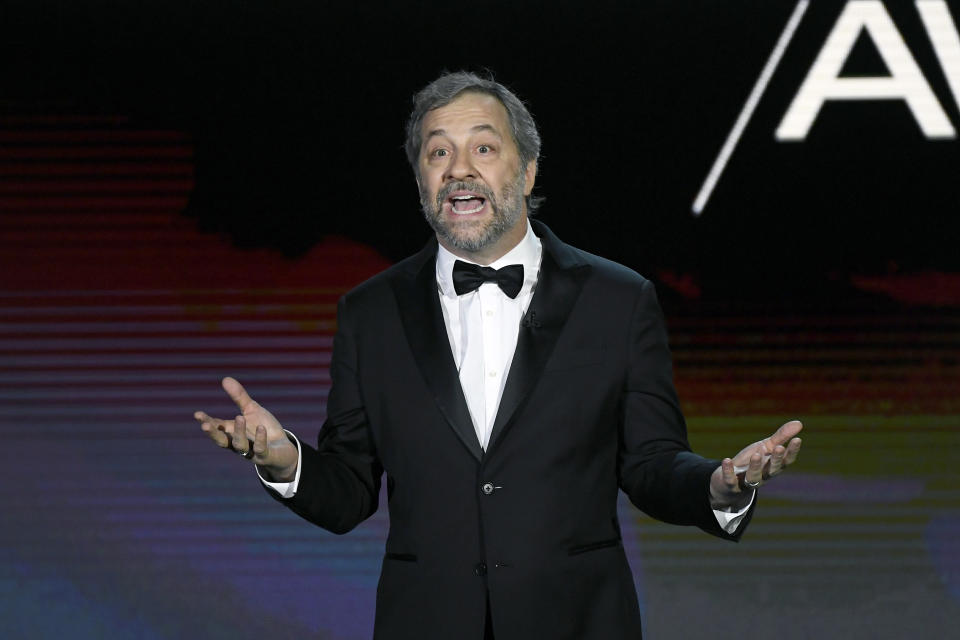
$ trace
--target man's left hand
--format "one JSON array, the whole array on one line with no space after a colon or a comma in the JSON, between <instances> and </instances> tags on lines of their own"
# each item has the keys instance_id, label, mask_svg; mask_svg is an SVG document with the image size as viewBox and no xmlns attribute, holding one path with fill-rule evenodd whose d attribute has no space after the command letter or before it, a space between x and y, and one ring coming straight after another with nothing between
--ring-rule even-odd
<instances>
[{"instance_id":1,"label":"man's left hand","mask_svg":"<svg viewBox=\"0 0 960 640\"><path fill-rule=\"evenodd\" d=\"M715 509L733 508L735 510L743 509L752 497L752 490L777 475L796 460L801 446L801 440L797 435L802 429L802 423L798 421L790 421L783 425L771 436L747 446L732 458L725 458L711 476L710 485L711 506Z\"/></svg>"}]
</instances>

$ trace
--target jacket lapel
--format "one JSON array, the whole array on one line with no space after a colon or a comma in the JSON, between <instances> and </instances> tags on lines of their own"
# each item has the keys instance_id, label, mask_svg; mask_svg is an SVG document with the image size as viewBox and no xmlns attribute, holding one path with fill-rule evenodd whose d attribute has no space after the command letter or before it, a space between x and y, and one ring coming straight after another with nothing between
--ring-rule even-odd
<instances>
[{"instance_id":1,"label":"jacket lapel","mask_svg":"<svg viewBox=\"0 0 960 640\"><path fill-rule=\"evenodd\" d=\"M444 417L467 448L478 461L483 455L483 450L477 437L460 383L450 346L440 305L436 279L435 263L437 247L436 240L432 240L424 249L411 260L407 269L399 271L392 279L392 283L405 332L414 357L422 375Z\"/></svg>"},{"instance_id":2,"label":"jacket lapel","mask_svg":"<svg viewBox=\"0 0 960 640\"><path fill-rule=\"evenodd\" d=\"M493 427L487 453L489 454L512 424L512 419L532 391L561 333L590 269L569 246L559 241L547 227L537 221L530 221L543 246L543 257L535 291L520 328L516 348Z\"/></svg>"}]
</instances>

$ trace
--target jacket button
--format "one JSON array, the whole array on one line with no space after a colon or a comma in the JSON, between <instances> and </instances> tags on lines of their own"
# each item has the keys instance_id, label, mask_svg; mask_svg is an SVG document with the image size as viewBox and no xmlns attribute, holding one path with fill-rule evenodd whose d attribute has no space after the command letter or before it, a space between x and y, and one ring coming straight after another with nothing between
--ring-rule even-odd
<instances>
[{"instance_id":1,"label":"jacket button","mask_svg":"<svg viewBox=\"0 0 960 640\"><path fill-rule=\"evenodd\" d=\"M474 567L474 573L478 576L485 576L487 573L487 565L483 562L479 562Z\"/></svg>"},{"instance_id":2,"label":"jacket button","mask_svg":"<svg viewBox=\"0 0 960 640\"><path fill-rule=\"evenodd\" d=\"M483 484L481 488L483 493L487 495L489 495L493 493L495 488L493 484L488 482L488 483Z\"/></svg>"}]
</instances>

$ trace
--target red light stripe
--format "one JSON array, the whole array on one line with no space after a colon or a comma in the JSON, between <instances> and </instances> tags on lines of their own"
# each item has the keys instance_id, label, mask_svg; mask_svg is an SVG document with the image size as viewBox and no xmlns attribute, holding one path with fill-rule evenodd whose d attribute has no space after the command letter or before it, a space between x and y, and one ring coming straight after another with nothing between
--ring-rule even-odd
<instances>
[{"instance_id":1,"label":"red light stripe","mask_svg":"<svg viewBox=\"0 0 960 640\"><path fill-rule=\"evenodd\" d=\"M55 142L59 144L89 143L98 147L119 142L130 141L140 144L145 143L169 143L181 145L190 143L189 137L181 132L166 130L108 129L92 129L84 127L74 130L59 128L52 130L8 130L0 129L0 143L7 144L22 144L36 142Z\"/></svg>"},{"instance_id":2,"label":"red light stripe","mask_svg":"<svg viewBox=\"0 0 960 640\"><path fill-rule=\"evenodd\" d=\"M0 194L31 195L43 197L48 194L69 195L76 195L83 198L92 193L100 195L138 193L168 193L187 194L193 187L193 180L189 177L180 179L152 180L142 179L120 180L94 177L74 180L22 180L0 182Z\"/></svg>"},{"instance_id":3,"label":"red light stripe","mask_svg":"<svg viewBox=\"0 0 960 640\"><path fill-rule=\"evenodd\" d=\"M155 162L161 158L168 158L187 159L192 158L193 152L191 148L183 146L171 146L163 147L101 145L103 146L82 146L74 147L58 146L28 147L0 146L0 159L28 160L32 159L60 161L71 159L99 159L108 161L119 159L142 159L148 162Z\"/></svg>"}]
</instances>

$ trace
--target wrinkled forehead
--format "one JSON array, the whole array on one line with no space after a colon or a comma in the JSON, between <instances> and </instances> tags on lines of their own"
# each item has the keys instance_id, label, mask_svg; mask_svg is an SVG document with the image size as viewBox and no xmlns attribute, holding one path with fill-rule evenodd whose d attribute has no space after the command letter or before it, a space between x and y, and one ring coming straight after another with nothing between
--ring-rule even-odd
<instances>
[{"instance_id":1,"label":"wrinkled forehead","mask_svg":"<svg viewBox=\"0 0 960 640\"><path fill-rule=\"evenodd\" d=\"M503 139L512 139L508 114L505 107L495 96L485 93L473 91L465 91L445 105L435 108L426 113L421 126L422 141L426 142L430 137L438 135L457 135L485 132L489 132Z\"/></svg>"}]
</instances>

